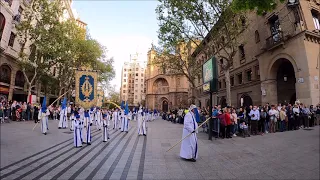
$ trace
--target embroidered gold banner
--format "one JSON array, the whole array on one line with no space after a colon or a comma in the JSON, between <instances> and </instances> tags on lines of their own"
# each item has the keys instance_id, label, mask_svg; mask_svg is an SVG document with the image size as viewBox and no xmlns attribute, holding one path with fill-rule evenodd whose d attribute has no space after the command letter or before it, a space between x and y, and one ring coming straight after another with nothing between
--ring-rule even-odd
<instances>
[{"instance_id":1,"label":"embroidered gold banner","mask_svg":"<svg viewBox=\"0 0 320 180\"><path fill-rule=\"evenodd\" d=\"M76 70L75 75L76 96L75 97L76 104L86 109L88 109L96 105L97 101L97 88L98 74L96 71L88 70Z\"/></svg>"}]
</instances>

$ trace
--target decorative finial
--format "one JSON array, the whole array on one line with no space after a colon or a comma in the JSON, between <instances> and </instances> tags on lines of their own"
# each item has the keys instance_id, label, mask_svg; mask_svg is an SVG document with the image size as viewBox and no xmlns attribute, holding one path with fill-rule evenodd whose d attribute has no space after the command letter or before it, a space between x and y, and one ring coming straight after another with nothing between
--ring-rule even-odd
<instances>
[{"instance_id":1,"label":"decorative finial","mask_svg":"<svg viewBox=\"0 0 320 180\"><path fill-rule=\"evenodd\" d=\"M152 39L151 48L153 51L154 49L154 44Z\"/></svg>"}]
</instances>

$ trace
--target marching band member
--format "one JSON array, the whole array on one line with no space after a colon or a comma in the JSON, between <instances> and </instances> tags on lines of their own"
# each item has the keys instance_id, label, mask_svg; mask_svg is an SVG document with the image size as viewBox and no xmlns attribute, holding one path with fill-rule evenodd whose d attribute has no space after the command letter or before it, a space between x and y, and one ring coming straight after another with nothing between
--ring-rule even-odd
<instances>
[{"instance_id":1,"label":"marching band member","mask_svg":"<svg viewBox=\"0 0 320 180\"><path fill-rule=\"evenodd\" d=\"M46 97L44 97L42 106L40 111L38 115L38 118L41 122L41 132L45 135L47 134L48 126L48 117L50 114L50 113L46 106Z\"/></svg>"},{"instance_id":2,"label":"marching band member","mask_svg":"<svg viewBox=\"0 0 320 180\"><path fill-rule=\"evenodd\" d=\"M91 118L89 116L88 110L85 114L85 120L86 118L85 123L85 125L84 125L86 128L86 141L87 145L91 145L91 130L92 122L93 122Z\"/></svg>"},{"instance_id":3,"label":"marching band member","mask_svg":"<svg viewBox=\"0 0 320 180\"><path fill-rule=\"evenodd\" d=\"M108 113L104 114L103 115L103 129L102 134L103 142L107 142L108 139L110 139L109 136L108 128L109 126L109 122L108 118L110 118L108 114Z\"/></svg>"},{"instance_id":4,"label":"marching band member","mask_svg":"<svg viewBox=\"0 0 320 180\"><path fill-rule=\"evenodd\" d=\"M82 143L81 130L81 126L80 115L76 115L76 120L74 122L74 145L77 149L77 147L82 147Z\"/></svg>"},{"instance_id":5,"label":"marching band member","mask_svg":"<svg viewBox=\"0 0 320 180\"><path fill-rule=\"evenodd\" d=\"M197 121L200 117L196 106L195 105L191 105L189 109L189 112L185 115L184 120L184 125L182 138L186 137L187 136L191 133L193 134L183 140L181 144L180 155L180 157L190 161L195 162L198 156L198 151L197 134L196 136L197 131L198 130L196 130L198 126Z\"/></svg>"},{"instance_id":6,"label":"marching band member","mask_svg":"<svg viewBox=\"0 0 320 180\"><path fill-rule=\"evenodd\" d=\"M63 101L61 106L60 117L58 128L59 129L63 128L64 129L68 127L67 120L67 101L66 96Z\"/></svg>"},{"instance_id":7,"label":"marching band member","mask_svg":"<svg viewBox=\"0 0 320 180\"><path fill-rule=\"evenodd\" d=\"M146 136L146 127L145 116L145 112L144 114L143 110L141 106L140 108L137 115L138 121L137 119L138 124L137 122L138 130L138 135L142 135Z\"/></svg>"}]
</instances>

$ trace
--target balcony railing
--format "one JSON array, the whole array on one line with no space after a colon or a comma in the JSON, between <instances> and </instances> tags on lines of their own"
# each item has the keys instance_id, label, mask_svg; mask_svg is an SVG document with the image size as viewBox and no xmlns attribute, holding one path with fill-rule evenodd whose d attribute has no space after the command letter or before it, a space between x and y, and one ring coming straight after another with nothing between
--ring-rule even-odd
<instances>
[{"instance_id":1,"label":"balcony railing","mask_svg":"<svg viewBox=\"0 0 320 180\"><path fill-rule=\"evenodd\" d=\"M20 23L21 17L21 16L22 15L18 14L14 16L13 19L14 23Z\"/></svg>"},{"instance_id":2,"label":"balcony railing","mask_svg":"<svg viewBox=\"0 0 320 180\"><path fill-rule=\"evenodd\" d=\"M267 49L271 49L280 45L283 44L284 38L283 33L284 32L280 31L277 33L272 35L266 39L266 47Z\"/></svg>"}]
</instances>

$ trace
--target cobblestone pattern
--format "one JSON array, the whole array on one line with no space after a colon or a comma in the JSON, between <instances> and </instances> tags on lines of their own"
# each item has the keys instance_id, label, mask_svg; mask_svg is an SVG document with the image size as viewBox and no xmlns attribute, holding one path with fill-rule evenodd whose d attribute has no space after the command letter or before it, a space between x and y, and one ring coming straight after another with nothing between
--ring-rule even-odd
<instances>
[{"instance_id":1,"label":"cobblestone pattern","mask_svg":"<svg viewBox=\"0 0 320 180\"><path fill-rule=\"evenodd\" d=\"M49 121L49 132L46 136L41 134L39 126L33 131L34 122L17 122L1 124L1 158L0 179L319 179L319 126L309 131L303 130L271 134L246 138L237 137L230 139L207 141L207 134L200 132L198 136L199 140L199 158L197 162L188 162L179 158L180 144L169 152L165 152L181 138L182 130L182 125L172 123L158 119L152 122L148 122L148 137L137 135L136 122L130 122L131 127L128 133L111 130L111 141L103 144L101 131L94 130L92 145L79 148L73 148L73 136L68 129L57 130L57 121Z\"/></svg>"}]
</instances>

